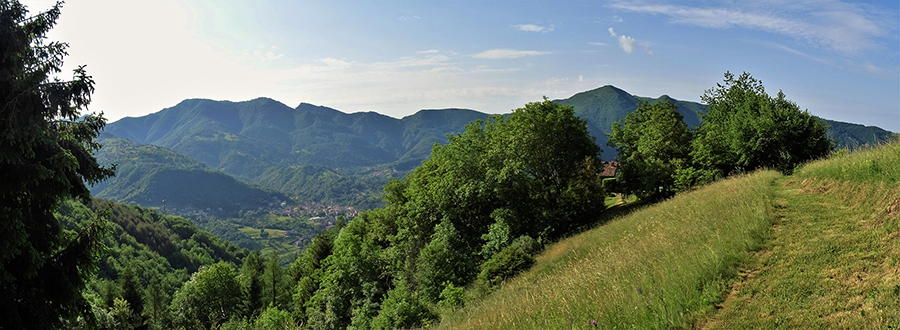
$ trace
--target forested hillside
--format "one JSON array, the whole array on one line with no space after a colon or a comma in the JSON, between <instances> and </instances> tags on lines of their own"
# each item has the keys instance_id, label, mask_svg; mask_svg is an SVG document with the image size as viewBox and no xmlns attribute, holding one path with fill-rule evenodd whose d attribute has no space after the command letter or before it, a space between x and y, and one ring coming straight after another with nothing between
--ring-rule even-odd
<instances>
[{"instance_id":1,"label":"forested hillside","mask_svg":"<svg viewBox=\"0 0 900 330\"><path fill-rule=\"evenodd\" d=\"M98 162L105 165L116 164L116 176L92 186L91 191L97 197L115 200L122 203L133 204L152 207L166 207L173 212L194 210L210 212L220 215L237 216L239 211L254 210L267 207L272 203L279 203L290 200L285 194L271 190L265 190L240 181L231 176L208 167L188 157L163 147L151 145L138 145L128 140L104 135L97 140L104 145L96 155Z\"/></svg>"}]
</instances>

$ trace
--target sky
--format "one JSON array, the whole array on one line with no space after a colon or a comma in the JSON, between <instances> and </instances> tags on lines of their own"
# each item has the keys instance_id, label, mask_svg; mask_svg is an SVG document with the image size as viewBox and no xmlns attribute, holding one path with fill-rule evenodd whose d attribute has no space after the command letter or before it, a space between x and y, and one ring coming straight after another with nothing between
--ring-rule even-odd
<instances>
[{"instance_id":1,"label":"sky","mask_svg":"<svg viewBox=\"0 0 900 330\"><path fill-rule=\"evenodd\" d=\"M78 65L84 65L97 83L90 111L102 111L111 122L124 117L138 117L170 107L187 98L241 101L267 96L294 108L302 102L331 107L344 112L375 111L398 119L422 109L467 108L490 113L505 113L545 97L559 99L610 84L638 96L656 97L665 94L677 99L699 102L702 94L723 81L725 72L747 72L762 82L771 96L781 90L801 107L820 117L875 126L900 133L900 1L769 0L633 1L445 1L163 0L145 1L69 0L48 39L69 43L66 76ZM45 10L55 2L44 0L22 0L33 11Z\"/></svg>"}]
</instances>

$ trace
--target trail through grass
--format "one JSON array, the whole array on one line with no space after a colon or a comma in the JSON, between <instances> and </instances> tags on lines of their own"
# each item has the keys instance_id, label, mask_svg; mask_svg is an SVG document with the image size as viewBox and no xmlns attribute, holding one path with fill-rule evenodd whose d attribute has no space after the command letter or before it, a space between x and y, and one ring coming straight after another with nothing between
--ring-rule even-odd
<instances>
[{"instance_id":1,"label":"trail through grass","mask_svg":"<svg viewBox=\"0 0 900 330\"><path fill-rule=\"evenodd\" d=\"M706 328L713 329L900 329L900 186L896 183L900 173L900 144L895 143L881 148L810 164L793 176L780 179L775 186L775 221L773 237L760 252L749 261L743 279L736 283L721 312L710 320Z\"/></svg>"}]
</instances>

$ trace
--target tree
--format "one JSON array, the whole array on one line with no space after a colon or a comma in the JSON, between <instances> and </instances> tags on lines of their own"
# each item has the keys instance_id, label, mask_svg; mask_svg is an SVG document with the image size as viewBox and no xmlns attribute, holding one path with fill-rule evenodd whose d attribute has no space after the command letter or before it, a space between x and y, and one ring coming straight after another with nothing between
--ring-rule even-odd
<instances>
[{"instance_id":1,"label":"tree","mask_svg":"<svg viewBox=\"0 0 900 330\"><path fill-rule=\"evenodd\" d=\"M95 140L107 121L101 115L82 115L80 111L87 108L95 83L82 66L75 70L73 80L62 81L52 76L61 71L67 45L59 42L45 42L46 35L60 15L61 2L44 12L29 17L26 7L14 0L0 0L0 121L0 240L0 328L26 329L31 328L45 329L60 326L63 320L80 314L91 318L90 307L80 293L96 269L95 260L104 247L99 239L104 233L104 223L100 216L88 227L79 233L63 231L53 212L61 200L79 198L86 203L91 199L87 184L94 184L114 175L114 169L99 166L92 153L101 147Z\"/></svg>"},{"instance_id":2,"label":"tree","mask_svg":"<svg viewBox=\"0 0 900 330\"><path fill-rule=\"evenodd\" d=\"M676 111L677 105L668 101L651 104L646 102L639 103L637 109L618 122L612 124L612 133L609 133L608 145L617 149L618 154L616 159L618 163L617 185L622 192L647 197L671 192L674 188L675 182L674 175L678 169L688 167L691 136L681 114Z\"/></svg>"},{"instance_id":3,"label":"tree","mask_svg":"<svg viewBox=\"0 0 900 330\"><path fill-rule=\"evenodd\" d=\"M262 275L264 271L263 259L259 251L254 251L244 258L239 276L242 289L244 294L243 303L244 301L245 316L253 317L259 314L265 306L262 301L263 290Z\"/></svg>"},{"instance_id":4,"label":"tree","mask_svg":"<svg viewBox=\"0 0 900 330\"><path fill-rule=\"evenodd\" d=\"M290 297L289 291L286 287L287 283L284 277L284 271L280 264L278 255L273 251L266 260L264 272L260 278L262 286L262 293L261 300L264 306L268 306L281 307Z\"/></svg>"},{"instance_id":5,"label":"tree","mask_svg":"<svg viewBox=\"0 0 900 330\"><path fill-rule=\"evenodd\" d=\"M796 166L810 160L825 156L833 149L834 143L827 136L827 124L821 119L801 110L797 104L787 99L781 90L775 98L767 95L761 82L745 72L735 79L733 74L726 72L724 83L706 91L701 98L708 106L707 112L701 115L701 124L696 133L691 154L696 166L702 171L699 175L708 178L722 177L735 172L750 171L760 168L773 168L789 175Z\"/></svg>"},{"instance_id":6,"label":"tree","mask_svg":"<svg viewBox=\"0 0 900 330\"><path fill-rule=\"evenodd\" d=\"M201 268L198 272L194 273L190 281L184 283L181 289L177 291L170 306L172 310L176 325L188 329L208 329L221 324L228 320L239 311L242 294L234 268L230 263L220 262L207 267Z\"/></svg>"}]
</instances>

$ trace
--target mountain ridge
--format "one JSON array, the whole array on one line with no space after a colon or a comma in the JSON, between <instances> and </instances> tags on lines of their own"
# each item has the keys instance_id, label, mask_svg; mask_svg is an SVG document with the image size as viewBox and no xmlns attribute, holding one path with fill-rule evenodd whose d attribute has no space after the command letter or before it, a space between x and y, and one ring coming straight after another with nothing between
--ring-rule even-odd
<instances>
[{"instance_id":1,"label":"mountain ridge","mask_svg":"<svg viewBox=\"0 0 900 330\"><path fill-rule=\"evenodd\" d=\"M355 203L363 208L379 206L381 187L391 179L400 177L417 166L428 157L434 144L447 142L447 135L463 131L470 122L486 119L493 115L469 109L422 109L413 114L397 118L374 112L345 113L329 107L303 103L293 108L273 99L263 97L241 102L188 99L158 112L141 117L130 117L108 124L104 133L143 144L160 146L189 157L211 168L252 183L318 202ZM602 149L603 160L613 160L617 152L606 144L611 125L623 118L641 102L671 101L679 105L678 110L690 128L699 125L698 114L707 108L699 103L674 99L665 94L657 98L635 96L610 84L554 101L574 107L575 115L585 119L590 133ZM841 141L840 146L853 148L886 140L892 133L876 127L826 120L832 127L830 134Z\"/></svg>"}]
</instances>

